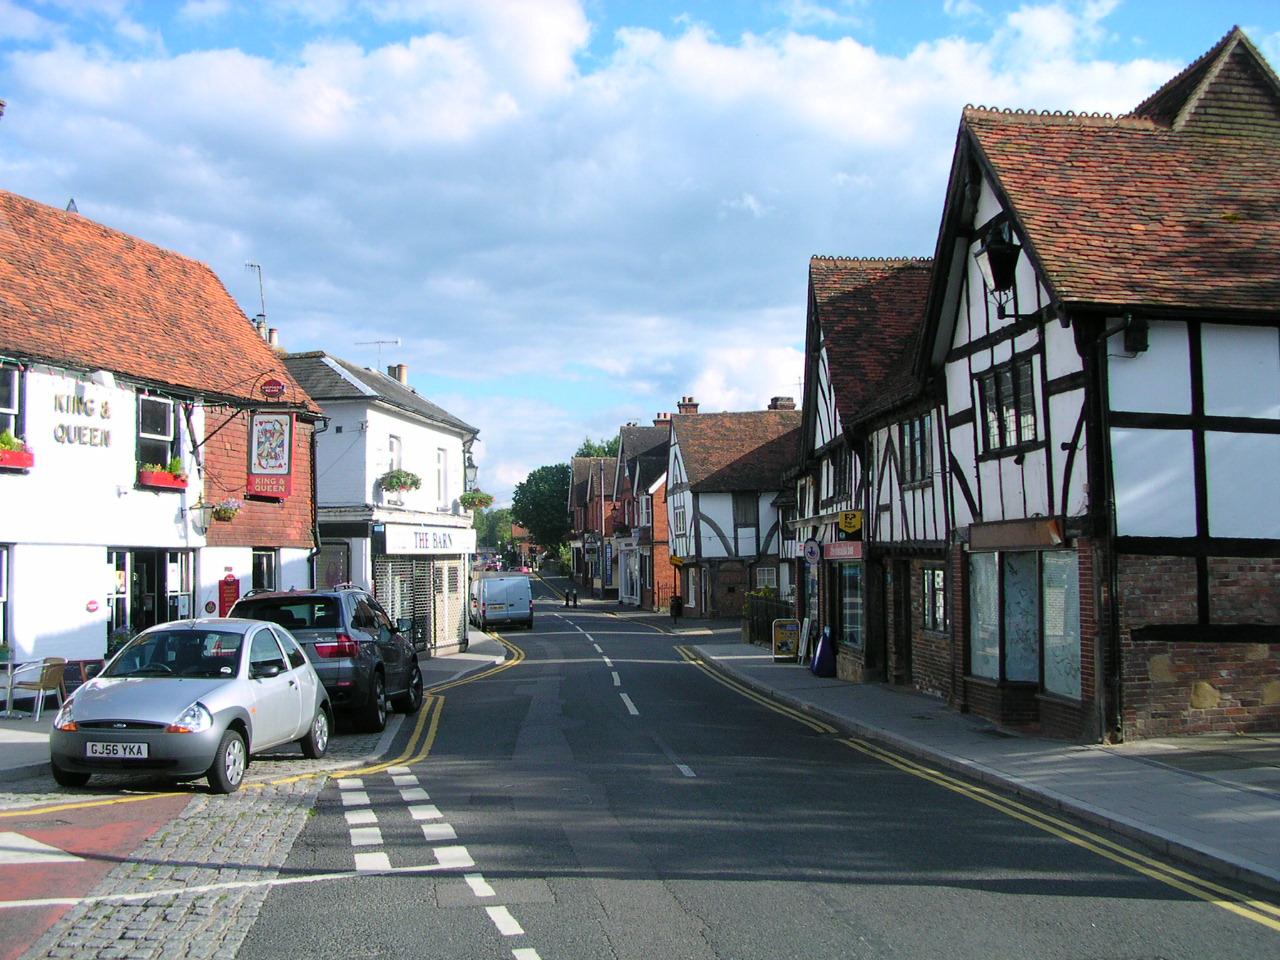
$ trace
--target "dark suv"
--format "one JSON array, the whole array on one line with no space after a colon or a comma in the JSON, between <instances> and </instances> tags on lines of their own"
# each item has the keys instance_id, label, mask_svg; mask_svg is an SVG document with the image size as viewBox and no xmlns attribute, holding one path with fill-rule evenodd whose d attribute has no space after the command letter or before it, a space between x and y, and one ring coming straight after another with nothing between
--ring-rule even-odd
<instances>
[{"instance_id":1,"label":"dark suv","mask_svg":"<svg viewBox=\"0 0 1280 960\"><path fill-rule=\"evenodd\" d=\"M362 729L377 732L385 728L389 706L405 714L417 713L423 701L423 682L414 645L406 634L409 622L397 626L370 593L350 584L327 589L252 593L237 601L228 616L270 621L286 627L303 647L328 693L334 708L349 713Z\"/></svg>"}]
</instances>

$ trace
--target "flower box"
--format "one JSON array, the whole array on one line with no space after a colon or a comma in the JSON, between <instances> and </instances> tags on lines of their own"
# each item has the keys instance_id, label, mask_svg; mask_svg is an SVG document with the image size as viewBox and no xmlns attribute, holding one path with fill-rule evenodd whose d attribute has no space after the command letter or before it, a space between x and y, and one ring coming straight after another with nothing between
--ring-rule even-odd
<instances>
[{"instance_id":1,"label":"flower box","mask_svg":"<svg viewBox=\"0 0 1280 960\"><path fill-rule=\"evenodd\" d=\"M34 456L31 451L23 450L0 450L0 469L25 470L32 468L34 461Z\"/></svg>"},{"instance_id":2,"label":"flower box","mask_svg":"<svg viewBox=\"0 0 1280 960\"><path fill-rule=\"evenodd\" d=\"M161 471L139 470L138 475L138 484L145 487L165 489L186 489L188 485L187 478L183 475Z\"/></svg>"}]
</instances>

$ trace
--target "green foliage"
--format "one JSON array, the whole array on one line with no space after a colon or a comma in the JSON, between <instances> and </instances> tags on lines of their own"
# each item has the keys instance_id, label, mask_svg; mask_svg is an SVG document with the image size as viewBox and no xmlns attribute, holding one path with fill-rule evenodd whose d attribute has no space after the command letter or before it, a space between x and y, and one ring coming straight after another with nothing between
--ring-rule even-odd
<instances>
[{"instance_id":1,"label":"green foliage","mask_svg":"<svg viewBox=\"0 0 1280 960\"><path fill-rule=\"evenodd\" d=\"M512 540L511 526L512 522L511 511L508 507L490 510L478 509L473 513L473 525L477 532L477 549L496 551Z\"/></svg>"},{"instance_id":2,"label":"green foliage","mask_svg":"<svg viewBox=\"0 0 1280 960\"><path fill-rule=\"evenodd\" d=\"M619 434L606 441L594 441L587 437L574 454L575 458L590 457L616 457L620 448L621 435Z\"/></svg>"},{"instance_id":3,"label":"green foliage","mask_svg":"<svg viewBox=\"0 0 1280 960\"><path fill-rule=\"evenodd\" d=\"M11 451L25 451L26 447L24 442L13 433L11 429L6 429L0 433L0 450Z\"/></svg>"},{"instance_id":4,"label":"green foliage","mask_svg":"<svg viewBox=\"0 0 1280 960\"><path fill-rule=\"evenodd\" d=\"M421 486L421 479L417 474L401 469L393 469L383 474L377 481L379 486L385 491L396 491L408 489L418 490Z\"/></svg>"},{"instance_id":5,"label":"green foliage","mask_svg":"<svg viewBox=\"0 0 1280 960\"><path fill-rule=\"evenodd\" d=\"M527 529L532 540L544 548L553 548L563 542L570 531L568 499L572 475L570 464L563 463L535 468L515 489L511 512L514 521Z\"/></svg>"}]
</instances>

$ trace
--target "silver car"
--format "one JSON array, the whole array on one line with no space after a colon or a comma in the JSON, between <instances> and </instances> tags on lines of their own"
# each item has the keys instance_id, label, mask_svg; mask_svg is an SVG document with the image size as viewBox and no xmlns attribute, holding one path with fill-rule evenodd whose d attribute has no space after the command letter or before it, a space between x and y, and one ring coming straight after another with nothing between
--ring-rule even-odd
<instances>
[{"instance_id":1,"label":"silver car","mask_svg":"<svg viewBox=\"0 0 1280 960\"><path fill-rule=\"evenodd\" d=\"M319 758L327 751L332 719L329 698L305 654L287 630L279 625L244 619L196 619L161 624L144 631L122 648L98 676L77 688L57 714L50 737L51 765L55 781L62 786L84 786L93 773L146 774L186 779L205 776L214 793L231 793L241 786L251 754L296 741L307 758Z\"/></svg>"}]
</instances>

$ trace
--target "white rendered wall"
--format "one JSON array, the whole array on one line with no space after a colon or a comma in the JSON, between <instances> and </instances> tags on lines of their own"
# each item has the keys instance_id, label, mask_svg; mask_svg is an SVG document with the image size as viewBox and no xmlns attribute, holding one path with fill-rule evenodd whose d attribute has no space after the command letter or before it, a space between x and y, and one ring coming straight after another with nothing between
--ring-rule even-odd
<instances>
[{"instance_id":1,"label":"white rendered wall","mask_svg":"<svg viewBox=\"0 0 1280 960\"><path fill-rule=\"evenodd\" d=\"M113 587L114 570L108 567L106 548L93 546L36 545L19 544L11 549L11 611L15 660L26 661L46 657L61 657L69 660L98 659L105 655L109 610L106 600Z\"/></svg>"}]
</instances>

